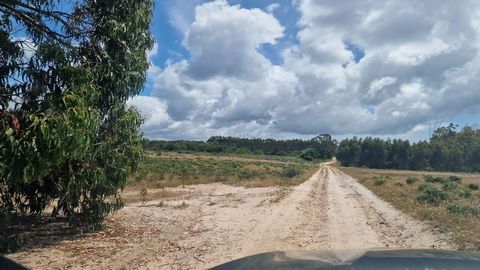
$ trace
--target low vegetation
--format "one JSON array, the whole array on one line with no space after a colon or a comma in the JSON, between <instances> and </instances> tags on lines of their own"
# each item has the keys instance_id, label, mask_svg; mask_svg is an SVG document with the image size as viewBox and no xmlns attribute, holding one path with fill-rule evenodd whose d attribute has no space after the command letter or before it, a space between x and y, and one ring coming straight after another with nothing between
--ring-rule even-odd
<instances>
[{"instance_id":1,"label":"low vegetation","mask_svg":"<svg viewBox=\"0 0 480 270\"><path fill-rule=\"evenodd\" d=\"M196 154L169 154L161 154L149 155L144 162L141 163L138 170L129 180L128 185L147 187L154 187L158 188L205 183L218 182L229 184L249 186L262 186L279 185L288 186L295 185L305 180L312 175L316 167L315 163L306 162L298 158L290 158L285 161L262 159L245 158L232 156L228 157Z\"/></svg>"},{"instance_id":2,"label":"low vegetation","mask_svg":"<svg viewBox=\"0 0 480 270\"><path fill-rule=\"evenodd\" d=\"M375 176L373 179L373 183L376 185L381 185L385 184L388 178L389 177L381 176Z\"/></svg>"},{"instance_id":3,"label":"low vegetation","mask_svg":"<svg viewBox=\"0 0 480 270\"><path fill-rule=\"evenodd\" d=\"M480 175L476 174L460 173L419 172L415 171L369 169L361 168L341 167L343 171L359 180L359 182L371 190L379 196L404 212L414 217L427 222L442 231L449 233L460 249L475 250L480 249L480 212L480 192L478 188L480 181Z\"/></svg>"},{"instance_id":4,"label":"low vegetation","mask_svg":"<svg viewBox=\"0 0 480 270\"><path fill-rule=\"evenodd\" d=\"M408 185L411 185L416 183L417 182L417 178L415 177L407 177L406 182Z\"/></svg>"}]
</instances>

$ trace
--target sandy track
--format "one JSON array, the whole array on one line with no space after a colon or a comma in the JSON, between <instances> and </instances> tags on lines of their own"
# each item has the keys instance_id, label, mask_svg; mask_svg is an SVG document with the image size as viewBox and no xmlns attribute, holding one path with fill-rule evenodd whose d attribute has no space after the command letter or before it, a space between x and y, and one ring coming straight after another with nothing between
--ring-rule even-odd
<instances>
[{"instance_id":1,"label":"sandy track","mask_svg":"<svg viewBox=\"0 0 480 270\"><path fill-rule=\"evenodd\" d=\"M322 164L317 172L306 182L289 190L283 190L277 187L265 188L251 188L235 187L218 184L199 185L170 190L184 195L164 201L162 206L158 201L152 201L143 206L139 204L129 205L107 219L109 230L79 239L62 241L46 247L32 249L10 255L15 260L35 269L197 269L206 268L244 256L272 250L309 250L387 247L416 248L451 248L446 236L434 231L430 227L403 214L376 196L353 179L329 164Z\"/></svg>"}]
</instances>

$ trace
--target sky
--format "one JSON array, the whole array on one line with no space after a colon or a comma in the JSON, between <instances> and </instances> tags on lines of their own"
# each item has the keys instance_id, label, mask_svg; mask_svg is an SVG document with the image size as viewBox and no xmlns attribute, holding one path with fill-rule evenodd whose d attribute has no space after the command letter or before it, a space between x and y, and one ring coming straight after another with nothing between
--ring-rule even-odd
<instances>
[{"instance_id":1,"label":"sky","mask_svg":"<svg viewBox=\"0 0 480 270\"><path fill-rule=\"evenodd\" d=\"M290 0L276 1L254 0L156 0L153 14L152 32L156 42L152 50L147 52L151 64L143 92L129 101L130 105L137 107L146 120L142 128L147 137L153 139L183 139L204 140L213 135L282 138L310 138L318 134L328 133L339 139L354 136L371 136L409 139L415 141L427 139L435 127L452 122L461 126L480 124L480 31L480 2L473 0L387 0L383 1L363 0Z\"/></svg>"}]
</instances>

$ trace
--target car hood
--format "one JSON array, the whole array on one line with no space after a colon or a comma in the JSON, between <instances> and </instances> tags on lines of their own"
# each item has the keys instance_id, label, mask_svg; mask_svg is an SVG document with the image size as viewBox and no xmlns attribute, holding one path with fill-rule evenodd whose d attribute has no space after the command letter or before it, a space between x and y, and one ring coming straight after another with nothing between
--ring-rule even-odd
<instances>
[{"instance_id":1,"label":"car hood","mask_svg":"<svg viewBox=\"0 0 480 270\"><path fill-rule=\"evenodd\" d=\"M367 270L393 269L394 270L414 270L418 269L425 270L458 270L480 269L480 253L443 250L436 250L402 249L398 250L388 249L379 249L371 250L339 250L317 251L280 251L264 253L246 257L212 268L218 270L263 269L267 270L272 269L304 269Z\"/></svg>"}]
</instances>

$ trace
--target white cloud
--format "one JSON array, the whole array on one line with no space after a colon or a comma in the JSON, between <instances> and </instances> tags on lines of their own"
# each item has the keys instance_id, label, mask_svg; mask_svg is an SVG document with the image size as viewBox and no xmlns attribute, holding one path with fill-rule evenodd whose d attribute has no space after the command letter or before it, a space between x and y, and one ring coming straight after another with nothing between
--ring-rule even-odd
<instances>
[{"instance_id":1,"label":"white cloud","mask_svg":"<svg viewBox=\"0 0 480 270\"><path fill-rule=\"evenodd\" d=\"M138 96L131 99L127 102L127 105L135 107L141 111L145 120L143 127L144 132L145 132L149 135L154 135L154 133L166 128L173 123L172 122L166 110L166 104L162 101L157 98L153 97L143 96Z\"/></svg>"},{"instance_id":2,"label":"white cloud","mask_svg":"<svg viewBox=\"0 0 480 270\"><path fill-rule=\"evenodd\" d=\"M159 3L164 6L162 7L167 10L168 14L167 14L171 25L173 25L177 31L181 33L182 35L186 33L190 27L191 24L194 20L195 11L195 7L206 1L207 0L163 0Z\"/></svg>"},{"instance_id":3,"label":"white cloud","mask_svg":"<svg viewBox=\"0 0 480 270\"><path fill-rule=\"evenodd\" d=\"M274 13L274 11L278 9L281 6L277 3L273 3L273 4L268 5L266 9L269 13Z\"/></svg>"},{"instance_id":4,"label":"white cloud","mask_svg":"<svg viewBox=\"0 0 480 270\"><path fill-rule=\"evenodd\" d=\"M158 55L159 48L157 43L156 40L152 48L146 52L148 61L149 61L149 67L147 71L147 76L151 78L155 77L155 76L161 72L161 68L154 63L153 58L154 57Z\"/></svg>"},{"instance_id":5,"label":"white cloud","mask_svg":"<svg viewBox=\"0 0 480 270\"><path fill-rule=\"evenodd\" d=\"M403 45L396 49L392 51L388 54L387 59L393 62L398 64L409 65L419 65L423 63L430 58L446 52L450 51L454 49L448 44L443 41L438 39L435 39L429 42L416 42Z\"/></svg>"},{"instance_id":6,"label":"white cloud","mask_svg":"<svg viewBox=\"0 0 480 270\"><path fill-rule=\"evenodd\" d=\"M257 51L261 44L275 44L276 40L283 35L283 28L275 18L259 9L246 10L236 6L229 6L226 1L216 1L204 4L196 8L195 20L187 34L184 42L186 47L190 52L192 56L188 69L191 76L198 79L208 79L215 76L227 76L247 79L251 80L266 76L266 71L271 63Z\"/></svg>"},{"instance_id":7,"label":"white cloud","mask_svg":"<svg viewBox=\"0 0 480 270\"><path fill-rule=\"evenodd\" d=\"M378 79L375 79L375 80L371 82L369 90L367 94L369 95L367 96L373 97L380 91L386 87L394 84L397 82L397 78L388 76Z\"/></svg>"},{"instance_id":8,"label":"white cloud","mask_svg":"<svg viewBox=\"0 0 480 270\"><path fill-rule=\"evenodd\" d=\"M258 50L265 44L274 44L283 36L284 28L272 14L277 5L267 8L268 13L259 9L246 9L237 5L233 6L222 0L197 5L193 21L185 27L184 47L191 53L191 58L169 64L155 76L153 96L159 99L150 107L137 104L146 113L149 131L158 129L152 136L202 138L217 134L225 134L246 136L302 134L306 136L326 132L334 134L418 134L427 122L474 112L480 110L480 92L476 89L480 82L480 39L480 7L474 0L457 1L437 0L414 1L300 0L294 4L300 10L298 42L282 51L283 65L274 65ZM364 50L365 56L357 63L348 43ZM150 121L157 113L160 117Z\"/></svg>"}]
</instances>

